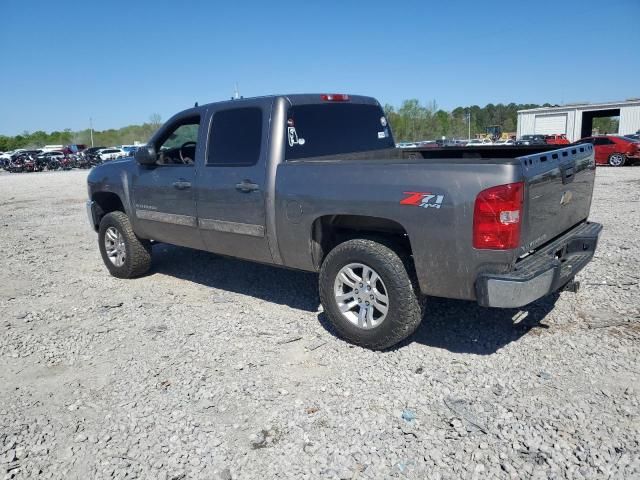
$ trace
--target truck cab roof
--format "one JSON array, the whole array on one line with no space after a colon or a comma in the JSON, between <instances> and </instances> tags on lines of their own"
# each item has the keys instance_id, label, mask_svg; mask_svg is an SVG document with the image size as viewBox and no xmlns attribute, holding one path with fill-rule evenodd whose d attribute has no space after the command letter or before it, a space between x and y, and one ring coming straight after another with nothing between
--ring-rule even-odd
<instances>
[{"instance_id":1,"label":"truck cab roof","mask_svg":"<svg viewBox=\"0 0 640 480\"><path fill-rule=\"evenodd\" d=\"M292 105L316 104L331 103L350 103L359 104L380 105L378 101L373 97L359 95L328 93L305 93L303 94L297 93L295 94L277 94L262 96L234 98L227 100L209 103L183 110L180 115L191 113L198 113L212 106L219 107L224 106L235 107L240 106L244 103L249 103L261 99L266 100L278 98L284 98Z\"/></svg>"}]
</instances>

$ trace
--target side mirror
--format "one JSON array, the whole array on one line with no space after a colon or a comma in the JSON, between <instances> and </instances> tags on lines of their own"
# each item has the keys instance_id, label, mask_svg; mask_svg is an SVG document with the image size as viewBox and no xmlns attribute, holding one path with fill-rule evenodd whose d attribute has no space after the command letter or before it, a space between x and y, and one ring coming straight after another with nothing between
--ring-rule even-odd
<instances>
[{"instance_id":1,"label":"side mirror","mask_svg":"<svg viewBox=\"0 0 640 480\"><path fill-rule=\"evenodd\" d=\"M156 152L154 147L150 145L147 145L140 147L136 150L135 154L135 158L138 163L142 165L152 165L156 164L157 158Z\"/></svg>"}]
</instances>

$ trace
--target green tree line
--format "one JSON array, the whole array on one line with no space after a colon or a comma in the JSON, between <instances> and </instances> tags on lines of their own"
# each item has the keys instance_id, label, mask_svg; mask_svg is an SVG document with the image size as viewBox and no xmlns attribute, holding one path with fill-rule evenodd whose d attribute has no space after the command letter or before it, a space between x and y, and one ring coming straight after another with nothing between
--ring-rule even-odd
<instances>
[{"instance_id":1,"label":"green tree line","mask_svg":"<svg viewBox=\"0 0 640 480\"><path fill-rule=\"evenodd\" d=\"M461 139L466 139L469 133L473 139L477 133L486 133L486 128L490 126L499 125L504 132L516 132L517 124L517 111L526 109L553 106L549 104L540 105L536 104L489 104L484 107L476 105L461 107L448 111L439 108L434 100L423 105L416 99L410 99L403 102L399 108L387 104L384 108L387 118L391 124L396 141L408 141L431 140L439 139L443 137Z\"/></svg>"},{"instance_id":2,"label":"green tree line","mask_svg":"<svg viewBox=\"0 0 640 480\"><path fill-rule=\"evenodd\" d=\"M495 125L501 126L504 132L515 132L517 125L517 110L553 106L547 103L543 105L533 104L489 104L483 107L477 105L458 107L450 111L440 109L434 100L423 105L418 99L405 100L399 107L387 104L384 108L388 120L393 130L396 141L434 140L442 137L464 139L469 135L469 114L470 116L470 133L472 138L479 133L486 133L486 128ZM0 151L13 150L17 148L40 147L49 144L83 144L90 145L90 129L78 131L65 130L47 133L43 131L27 132L14 136L0 136ZM109 146L135 143L135 141L146 142L162 123L159 114L152 114L148 122L141 125L131 125L121 128L93 132L95 146ZM615 119L597 119L593 124L603 132L612 132L617 131Z\"/></svg>"},{"instance_id":3,"label":"green tree line","mask_svg":"<svg viewBox=\"0 0 640 480\"><path fill-rule=\"evenodd\" d=\"M46 132L42 131L30 132L26 131L16 136L8 136L0 135L0 151L7 151L22 148L40 148L46 145L61 145L78 144L91 145L91 129L76 131L65 129L61 131ZM138 125L131 125L117 129L109 129L101 131L93 130L93 145L98 146L108 146L132 144L136 141L145 143L162 123L159 114L152 114L148 122Z\"/></svg>"}]
</instances>

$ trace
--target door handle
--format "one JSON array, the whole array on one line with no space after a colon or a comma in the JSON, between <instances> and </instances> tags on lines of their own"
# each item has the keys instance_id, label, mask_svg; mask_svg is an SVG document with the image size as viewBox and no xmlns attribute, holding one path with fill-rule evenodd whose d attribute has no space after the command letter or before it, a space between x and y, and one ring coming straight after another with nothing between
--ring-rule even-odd
<instances>
[{"instance_id":1,"label":"door handle","mask_svg":"<svg viewBox=\"0 0 640 480\"><path fill-rule=\"evenodd\" d=\"M189 189L191 187L191 183L185 180L181 179L173 183L173 185L176 189L181 190Z\"/></svg>"},{"instance_id":2,"label":"door handle","mask_svg":"<svg viewBox=\"0 0 640 480\"><path fill-rule=\"evenodd\" d=\"M236 189L244 193L248 193L254 191L259 190L259 185L251 182L252 181L246 179L241 182L237 184L236 185Z\"/></svg>"}]
</instances>

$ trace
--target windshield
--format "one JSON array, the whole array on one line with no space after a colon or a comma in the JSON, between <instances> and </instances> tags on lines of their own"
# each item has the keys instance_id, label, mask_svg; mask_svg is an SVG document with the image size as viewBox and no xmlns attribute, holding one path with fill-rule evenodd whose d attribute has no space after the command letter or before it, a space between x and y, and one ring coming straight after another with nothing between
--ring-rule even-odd
<instances>
[{"instance_id":1,"label":"windshield","mask_svg":"<svg viewBox=\"0 0 640 480\"><path fill-rule=\"evenodd\" d=\"M381 108L377 105L342 103L324 103L322 104L296 105L290 108L287 116L286 143L286 159L290 160L311 157L390 148L396 148L387 121Z\"/></svg>"}]
</instances>

